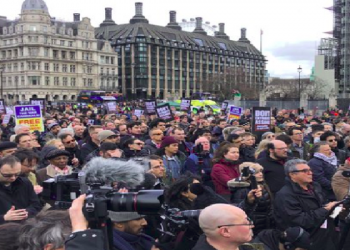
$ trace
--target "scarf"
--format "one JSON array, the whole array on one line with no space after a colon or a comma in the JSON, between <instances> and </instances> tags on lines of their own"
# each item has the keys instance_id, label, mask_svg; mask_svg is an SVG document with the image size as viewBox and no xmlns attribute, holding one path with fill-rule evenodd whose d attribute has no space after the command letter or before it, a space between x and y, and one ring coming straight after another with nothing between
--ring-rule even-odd
<instances>
[{"instance_id":1,"label":"scarf","mask_svg":"<svg viewBox=\"0 0 350 250\"><path fill-rule=\"evenodd\" d=\"M144 234L134 235L127 233L122 232L117 230L113 230L113 236L114 246L116 249L123 250L133 250L138 249L151 250L152 247L154 243L154 239Z\"/></svg>"},{"instance_id":2,"label":"scarf","mask_svg":"<svg viewBox=\"0 0 350 250\"><path fill-rule=\"evenodd\" d=\"M337 158L334 152L331 153L333 154L329 157L328 157L325 155L318 152L317 151L314 155L314 157L322 160L336 167L337 167Z\"/></svg>"}]
</instances>

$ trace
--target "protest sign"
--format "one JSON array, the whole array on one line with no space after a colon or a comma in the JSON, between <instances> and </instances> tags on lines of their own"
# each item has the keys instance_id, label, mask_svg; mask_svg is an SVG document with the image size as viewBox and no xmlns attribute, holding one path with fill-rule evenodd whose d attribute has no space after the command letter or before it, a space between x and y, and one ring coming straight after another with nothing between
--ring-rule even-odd
<instances>
[{"instance_id":1,"label":"protest sign","mask_svg":"<svg viewBox=\"0 0 350 250\"><path fill-rule=\"evenodd\" d=\"M134 111L134 115L138 117L139 119L140 117L140 116L144 114L144 110L139 109L135 109Z\"/></svg>"},{"instance_id":2,"label":"protest sign","mask_svg":"<svg viewBox=\"0 0 350 250\"><path fill-rule=\"evenodd\" d=\"M156 100L146 100L144 101L145 105L145 108L148 115L152 115L156 114L156 110L155 109L157 105Z\"/></svg>"},{"instance_id":3,"label":"protest sign","mask_svg":"<svg viewBox=\"0 0 350 250\"><path fill-rule=\"evenodd\" d=\"M221 107L221 111L226 111L228 106L228 102L223 102Z\"/></svg>"},{"instance_id":4,"label":"protest sign","mask_svg":"<svg viewBox=\"0 0 350 250\"><path fill-rule=\"evenodd\" d=\"M271 108L269 107L253 107L253 123L252 130L253 128L253 133L258 132L265 132L270 131L271 119Z\"/></svg>"},{"instance_id":5,"label":"protest sign","mask_svg":"<svg viewBox=\"0 0 350 250\"><path fill-rule=\"evenodd\" d=\"M0 99L0 114L5 114L6 112L5 103L3 99Z\"/></svg>"},{"instance_id":6,"label":"protest sign","mask_svg":"<svg viewBox=\"0 0 350 250\"><path fill-rule=\"evenodd\" d=\"M191 107L191 99L189 98L183 98L181 101L180 110L183 111L189 111Z\"/></svg>"},{"instance_id":7,"label":"protest sign","mask_svg":"<svg viewBox=\"0 0 350 250\"><path fill-rule=\"evenodd\" d=\"M3 119L2 124L6 125L7 124L8 124L11 118L11 115L7 114L6 114Z\"/></svg>"},{"instance_id":8,"label":"protest sign","mask_svg":"<svg viewBox=\"0 0 350 250\"><path fill-rule=\"evenodd\" d=\"M232 119L240 119L240 117L242 113L242 110L244 110L240 107L231 106L230 109L229 119L231 120Z\"/></svg>"},{"instance_id":9,"label":"protest sign","mask_svg":"<svg viewBox=\"0 0 350 250\"><path fill-rule=\"evenodd\" d=\"M13 115L14 113L13 109L10 107L5 107L6 110L6 114Z\"/></svg>"},{"instance_id":10,"label":"protest sign","mask_svg":"<svg viewBox=\"0 0 350 250\"><path fill-rule=\"evenodd\" d=\"M46 105L45 107L46 103L46 99L44 98L30 98L30 105L39 105L41 109L43 115L44 111L45 113Z\"/></svg>"},{"instance_id":11,"label":"protest sign","mask_svg":"<svg viewBox=\"0 0 350 250\"><path fill-rule=\"evenodd\" d=\"M117 103L114 101L109 101L111 102L107 102L106 105L108 113L116 113L117 111Z\"/></svg>"},{"instance_id":12,"label":"protest sign","mask_svg":"<svg viewBox=\"0 0 350 250\"><path fill-rule=\"evenodd\" d=\"M32 132L36 130L42 132L44 131L43 120L40 105L24 105L22 106L15 106L15 111L16 125L25 124L25 125L29 125L30 129L31 133Z\"/></svg>"},{"instance_id":13,"label":"protest sign","mask_svg":"<svg viewBox=\"0 0 350 250\"><path fill-rule=\"evenodd\" d=\"M164 105L156 106L156 112L158 117L162 119L163 119L168 122L174 120L173 114L172 112L169 104L162 104Z\"/></svg>"}]
</instances>

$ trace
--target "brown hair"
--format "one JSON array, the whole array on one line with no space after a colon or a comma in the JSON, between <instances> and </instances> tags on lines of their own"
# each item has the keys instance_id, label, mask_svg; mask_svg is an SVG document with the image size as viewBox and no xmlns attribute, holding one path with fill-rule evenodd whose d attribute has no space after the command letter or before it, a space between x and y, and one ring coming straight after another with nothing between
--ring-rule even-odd
<instances>
[{"instance_id":1,"label":"brown hair","mask_svg":"<svg viewBox=\"0 0 350 250\"><path fill-rule=\"evenodd\" d=\"M212 161L214 164L218 162L225 157L223 156L226 155L232 147L239 148L234 145L235 144L230 143L226 143L222 145L215 151Z\"/></svg>"}]
</instances>

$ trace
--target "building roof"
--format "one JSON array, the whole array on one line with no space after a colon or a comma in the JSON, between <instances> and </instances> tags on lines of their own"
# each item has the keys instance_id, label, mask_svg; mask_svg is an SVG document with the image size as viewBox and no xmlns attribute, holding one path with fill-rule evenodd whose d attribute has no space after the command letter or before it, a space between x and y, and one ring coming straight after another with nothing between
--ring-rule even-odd
<instances>
[{"instance_id":1,"label":"building roof","mask_svg":"<svg viewBox=\"0 0 350 250\"><path fill-rule=\"evenodd\" d=\"M115 25L97 28L95 30L96 38L108 40L113 43L118 41L121 43L125 43L127 39L130 44L136 42L136 37L145 37L147 42L152 42L151 39L155 39L157 43L161 44L160 40L163 40L164 46L168 41L172 44L175 42L179 43L177 47L181 48L181 43L185 43L185 46L191 45L192 46L198 46L198 48L204 47L206 51L208 47L217 49L218 53L221 50L241 52L261 57L264 56L255 47L248 42L243 42L233 41L221 38L173 29L171 28L154 25L146 23L136 23L132 24Z\"/></svg>"},{"instance_id":2,"label":"building roof","mask_svg":"<svg viewBox=\"0 0 350 250\"><path fill-rule=\"evenodd\" d=\"M25 11L36 10L41 10L46 12L49 13L48 8L46 4L43 0L25 0L22 5L22 14L24 10Z\"/></svg>"}]
</instances>

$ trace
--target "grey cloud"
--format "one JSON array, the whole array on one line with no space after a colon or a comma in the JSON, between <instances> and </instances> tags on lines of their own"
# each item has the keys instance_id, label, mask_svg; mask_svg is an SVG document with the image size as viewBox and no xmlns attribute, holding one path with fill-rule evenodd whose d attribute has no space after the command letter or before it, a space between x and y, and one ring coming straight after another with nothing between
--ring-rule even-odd
<instances>
[{"instance_id":1,"label":"grey cloud","mask_svg":"<svg viewBox=\"0 0 350 250\"><path fill-rule=\"evenodd\" d=\"M290 60L305 61L314 60L314 58L316 51L316 46L315 41L304 41L300 42L291 44L286 44L283 46L279 47L269 48L267 49L273 56L278 58Z\"/></svg>"}]
</instances>

